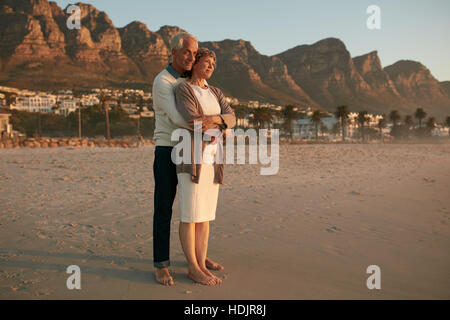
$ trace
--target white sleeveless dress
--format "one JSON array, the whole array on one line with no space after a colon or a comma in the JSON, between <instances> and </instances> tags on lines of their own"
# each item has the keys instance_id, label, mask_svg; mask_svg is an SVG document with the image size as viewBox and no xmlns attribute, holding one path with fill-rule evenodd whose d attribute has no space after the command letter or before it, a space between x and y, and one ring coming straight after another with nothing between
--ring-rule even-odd
<instances>
[{"instance_id":1,"label":"white sleeveless dress","mask_svg":"<svg viewBox=\"0 0 450 320\"><path fill-rule=\"evenodd\" d=\"M214 167L213 163L214 157L217 151L217 144L211 144L207 143L203 153L201 170L199 178L199 184L192 182L190 173L178 173L178 193L180 220L186 223L195 223L211 221L215 219L219 189L219 184L214 184ZM202 108L204 115L210 116L213 115L218 115L222 112L216 97L209 88L205 89L198 86L191 85Z\"/></svg>"}]
</instances>

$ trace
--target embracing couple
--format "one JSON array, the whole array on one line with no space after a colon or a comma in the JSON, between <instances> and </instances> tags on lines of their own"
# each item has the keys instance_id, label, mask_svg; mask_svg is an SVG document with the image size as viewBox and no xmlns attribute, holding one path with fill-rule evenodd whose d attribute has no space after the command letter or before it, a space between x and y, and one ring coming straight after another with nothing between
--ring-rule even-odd
<instances>
[{"instance_id":1,"label":"embracing couple","mask_svg":"<svg viewBox=\"0 0 450 320\"><path fill-rule=\"evenodd\" d=\"M173 131L180 128L189 130L193 140L194 122L202 121L202 133L212 128L223 132L234 127L236 122L235 114L220 90L207 84L206 80L210 78L216 67L216 56L214 52L205 48L198 48L198 41L192 34L181 33L174 36L171 41L171 63L155 78L153 86L153 98L156 124L154 138L156 142L153 170L155 182L154 205L153 240L154 263L156 280L163 285L171 286L175 283L169 272L170 260L169 254L172 207L178 187L178 193L180 220L179 233L182 248L188 263L188 277L197 283L210 286L219 284L223 281L210 271L223 271L223 266L207 257L209 233L209 222L215 219L219 188L223 181L223 161L214 163L218 148L218 141L202 142L202 159L200 163L194 162L179 165L174 163L171 156L173 148L179 143L171 139Z\"/></svg>"}]
</instances>

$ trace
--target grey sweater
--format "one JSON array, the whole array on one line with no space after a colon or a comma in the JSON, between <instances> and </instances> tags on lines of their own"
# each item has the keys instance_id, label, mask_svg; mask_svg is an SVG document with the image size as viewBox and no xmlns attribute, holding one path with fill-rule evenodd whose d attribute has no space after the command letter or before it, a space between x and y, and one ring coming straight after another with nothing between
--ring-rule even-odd
<instances>
[{"instance_id":1,"label":"grey sweater","mask_svg":"<svg viewBox=\"0 0 450 320\"><path fill-rule=\"evenodd\" d=\"M203 109L192 88L186 81L178 85L175 90L176 106L178 111L187 122L194 119L204 116ZM219 103L221 110L221 114L219 115L224 123L216 128L222 130L233 128L236 123L236 119L234 111L226 101L224 96L220 89L210 86L208 87L216 97ZM194 183L198 183L201 170L201 164L194 164L194 138L191 132L191 164L185 164L183 163L176 166L177 170L177 173L191 173L191 179ZM223 163L214 163L214 183L219 184L223 184L224 171L224 167ZM202 141L202 154L206 144ZM190 129L194 131L194 126L190 124Z\"/></svg>"}]
</instances>

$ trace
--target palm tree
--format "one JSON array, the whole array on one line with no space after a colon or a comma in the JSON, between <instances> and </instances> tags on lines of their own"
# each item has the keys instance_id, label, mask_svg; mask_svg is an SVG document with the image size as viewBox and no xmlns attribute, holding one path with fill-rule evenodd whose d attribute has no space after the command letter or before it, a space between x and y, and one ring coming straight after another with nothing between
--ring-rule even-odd
<instances>
[{"instance_id":1,"label":"palm tree","mask_svg":"<svg viewBox=\"0 0 450 320\"><path fill-rule=\"evenodd\" d=\"M414 124L413 119L411 115L406 115L405 118L404 123L407 133L408 137L410 137L410 133L411 129L412 128Z\"/></svg>"},{"instance_id":2,"label":"palm tree","mask_svg":"<svg viewBox=\"0 0 450 320\"><path fill-rule=\"evenodd\" d=\"M345 128L347 121L349 113L348 108L346 105L341 105L343 106L338 106L335 113L336 118L340 120L342 135L342 141L345 141Z\"/></svg>"},{"instance_id":3,"label":"palm tree","mask_svg":"<svg viewBox=\"0 0 450 320\"><path fill-rule=\"evenodd\" d=\"M359 113L356 120L357 120L357 122L360 126L361 132L362 142L365 142L365 123L369 122L370 120L368 117L368 112L366 111L361 111L363 112L359 112Z\"/></svg>"},{"instance_id":4,"label":"palm tree","mask_svg":"<svg viewBox=\"0 0 450 320\"><path fill-rule=\"evenodd\" d=\"M328 127L322 122L321 121L320 128L321 135L323 138L325 134L329 132Z\"/></svg>"},{"instance_id":5,"label":"palm tree","mask_svg":"<svg viewBox=\"0 0 450 320\"><path fill-rule=\"evenodd\" d=\"M413 120L411 115L406 115L405 118L404 123L407 127L407 129L411 129L411 128L413 125Z\"/></svg>"},{"instance_id":6,"label":"palm tree","mask_svg":"<svg viewBox=\"0 0 450 320\"><path fill-rule=\"evenodd\" d=\"M397 110L393 110L390 114L389 117L392 122L394 127L396 127L398 122L401 118Z\"/></svg>"},{"instance_id":7,"label":"palm tree","mask_svg":"<svg viewBox=\"0 0 450 320\"><path fill-rule=\"evenodd\" d=\"M77 103L78 109L78 136L81 141L82 138L82 129L81 114L81 110L83 107L81 102L79 102Z\"/></svg>"},{"instance_id":8,"label":"palm tree","mask_svg":"<svg viewBox=\"0 0 450 320\"><path fill-rule=\"evenodd\" d=\"M233 107L233 109L235 113L238 125L243 123L243 121L248 113L248 107L241 105L237 105Z\"/></svg>"},{"instance_id":9,"label":"palm tree","mask_svg":"<svg viewBox=\"0 0 450 320\"><path fill-rule=\"evenodd\" d=\"M263 111L261 108L256 108L255 110L254 108L250 116L250 122L252 123L252 127L261 128L262 124L261 120Z\"/></svg>"},{"instance_id":10,"label":"palm tree","mask_svg":"<svg viewBox=\"0 0 450 320\"><path fill-rule=\"evenodd\" d=\"M331 128L331 133L335 136L339 135L341 131L339 122L335 122L337 123L334 123L332 129Z\"/></svg>"},{"instance_id":11,"label":"palm tree","mask_svg":"<svg viewBox=\"0 0 450 320\"><path fill-rule=\"evenodd\" d=\"M7 107L10 108L10 106L16 102L16 100L17 96L15 94L9 93L5 93L5 98Z\"/></svg>"},{"instance_id":12,"label":"palm tree","mask_svg":"<svg viewBox=\"0 0 450 320\"><path fill-rule=\"evenodd\" d=\"M450 135L450 116L447 116L446 121L445 121L447 126L449 130L448 131L449 137Z\"/></svg>"},{"instance_id":13,"label":"palm tree","mask_svg":"<svg viewBox=\"0 0 450 320\"><path fill-rule=\"evenodd\" d=\"M401 118L397 110L393 110L389 115L389 119L392 121L393 125L393 126L390 133L392 135L390 136L398 137L398 127L397 129L398 122Z\"/></svg>"},{"instance_id":14,"label":"palm tree","mask_svg":"<svg viewBox=\"0 0 450 320\"><path fill-rule=\"evenodd\" d=\"M143 111L143 108L144 104L142 96L140 96L138 100L137 107L137 111L136 113L138 114L137 123L138 124L137 129L137 135L139 139L142 137L141 132L141 120L142 116L141 115Z\"/></svg>"},{"instance_id":15,"label":"palm tree","mask_svg":"<svg viewBox=\"0 0 450 320\"><path fill-rule=\"evenodd\" d=\"M109 103L110 97L103 92L102 91L100 95L100 99L102 106L102 107L105 111L106 129L106 139L109 141L111 139L110 132L109 113Z\"/></svg>"},{"instance_id":16,"label":"palm tree","mask_svg":"<svg viewBox=\"0 0 450 320\"><path fill-rule=\"evenodd\" d=\"M61 108L61 104L62 104L60 100L57 100L55 104L56 105L52 107L52 111L54 111L54 112L59 110Z\"/></svg>"},{"instance_id":17,"label":"palm tree","mask_svg":"<svg viewBox=\"0 0 450 320\"><path fill-rule=\"evenodd\" d=\"M419 129L422 125L422 120L425 119L425 118L427 114L422 108L418 108L415 112L414 117L415 115L415 118L419 120Z\"/></svg>"},{"instance_id":18,"label":"palm tree","mask_svg":"<svg viewBox=\"0 0 450 320\"><path fill-rule=\"evenodd\" d=\"M81 118L81 112L82 106L81 99L82 95L79 93L75 93L74 96L78 101L76 104L76 105L78 108L78 137L81 141L82 137ZM75 90L71 90L74 92L75 92Z\"/></svg>"},{"instance_id":19,"label":"palm tree","mask_svg":"<svg viewBox=\"0 0 450 320\"><path fill-rule=\"evenodd\" d=\"M430 117L430 119L429 117L426 125L428 127L426 128L433 129L436 127L436 121L434 117Z\"/></svg>"},{"instance_id":20,"label":"palm tree","mask_svg":"<svg viewBox=\"0 0 450 320\"><path fill-rule=\"evenodd\" d=\"M386 126L386 116L387 115L383 114L382 118L380 118L377 125L380 131L380 136L382 140L383 144L384 142L384 136L382 131Z\"/></svg>"},{"instance_id":21,"label":"palm tree","mask_svg":"<svg viewBox=\"0 0 450 320\"><path fill-rule=\"evenodd\" d=\"M38 112L38 122L37 135L40 139L41 137L42 132L41 127L41 111L39 106L38 109L39 107Z\"/></svg>"},{"instance_id":22,"label":"palm tree","mask_svg":"<svg viewBox=\"0 0 450 320\"><path fill-rule=\"evenodd\" d=\"M264 124L267 124L267 128L270 128L274 119L274 114L272 110L268 108L263 108L264 110L263 114L263 118L262 119Z\"/></svg>"},{"instance_id":23,"label":"palm tree","mask_svg":"<svg viewBox=\"0 0 450 320\"><path fill-rule=\"evenodd\" d=\"M317 111L314 111L311 117L311 122L314 124L315 128L315 132L316 140L318 140L318 136L319 126L322 122L321 117L322 119L322 114L320 110L315 110Z\"/></svg>"},{"instance_id":24,"label":"palm tree","mask_svg":"<svg viewBox=\"0 0 450 320\"><path fill-rule=\"evenodd\" d=\"M263 108L262 107L254 109L253 113L254 117L253 118L253 122L257 124L258 128L265 128L265 124L267 123L270 128L270 125L273 119L273 115L270 109L268 108Z\"/></svg>"},{"instance_id":25,"label":"palm tree","mask_svg":"<svg viewBox=\"0 0 450 320\"><path fill-rule=\"evenodd\" d=\"M299 119L300 115L297 107L290 105L286 105L282 110L281 115L284 120L284 124L286 131L288 131L289 132L291 141L292 141L293 135L293 127L292 122L295 120Z\"/></svg>"}]
</instances>

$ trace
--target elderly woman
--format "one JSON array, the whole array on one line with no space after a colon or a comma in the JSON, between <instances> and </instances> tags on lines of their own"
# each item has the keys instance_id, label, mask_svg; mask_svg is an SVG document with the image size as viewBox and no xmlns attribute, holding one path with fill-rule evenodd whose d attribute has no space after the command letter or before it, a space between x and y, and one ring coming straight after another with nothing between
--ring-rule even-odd
<instances>
[{"instance_id":1,"label":"elderly woman","mask_svg":"<svg viewBox=\"0 0 450 320\"><path fill-rule=\"evenodd\" d=\"M182 247L188 263L188 277L194 281L206 285L219 285L222 281L208 270L205 265L205 261L207 253L209 233L209 222L215 219L219 188L223 181L223 161L214 161L218 148L217 140L209 142L202 142L201 150L203 156L200 164L195 160L188 164L183 163L177 166L179 210L180 214L180 224L179 233ZM236 120L234 112L225 100L223 93L217 88L207 85L206 80L210 78L216 66L216 57L214 52L204 48L200 48L197 53L191 76L187 81L179 84L175 92L177 109L194 131L194 122L201 121L202 125L201 129L203 133L209 129L216 129L222 132L235 126ZM192 148L191 160L194 160L193 152L196 148ZM191 139L195 135L191 131Z\"/></svg>"}]
</instances>

